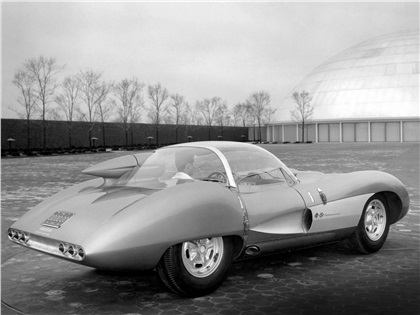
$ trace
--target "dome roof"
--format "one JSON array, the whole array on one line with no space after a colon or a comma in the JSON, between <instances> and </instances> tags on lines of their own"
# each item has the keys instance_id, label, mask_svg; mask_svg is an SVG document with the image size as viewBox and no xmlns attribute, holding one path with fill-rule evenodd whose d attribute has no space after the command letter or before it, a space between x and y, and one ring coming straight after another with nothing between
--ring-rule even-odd
<instances>
[{"instance_id":1,"label":"dome roof","mask_svg":"<svg viewBox=\"0 0 420 315\"><path fill-rule=\"evenodd\" d=\"M381 36L361 43L338 54L317 67L303 79L283 102L278 111L280 120L291 120L290 111L297 106L290 96L295 92L305 91L310 93L314 110L311 120L336 119L419 117L419 29L402 31L394 34Z\"/></svg>"}]
</instances>

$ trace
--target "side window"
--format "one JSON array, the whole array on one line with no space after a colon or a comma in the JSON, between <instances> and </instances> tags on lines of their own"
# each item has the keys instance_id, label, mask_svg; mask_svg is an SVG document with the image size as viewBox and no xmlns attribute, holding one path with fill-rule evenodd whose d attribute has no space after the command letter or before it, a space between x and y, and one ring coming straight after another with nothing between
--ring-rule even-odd
<instances>
[{"instance_id":1,"label":"side window","mask_svg":"<svg viewBox=\"0 0 420 315\"><path fill-rule=\"evenodd\" d=\"M225 155L230 165L238 186L245 185L249 186L252 185L256 186L280 183L286 183L286 180L282 171L281 165L277 160L258 151L234 151L230 152L226 152Z\"/></svg>"},{"instance_id":2,"label":"side window","mask_svg":"<svg viewBox=\"0 0 420 315\"><path fill-rule=\"evenodd\" d=\"M174 179L188 179L205 180L215 173L224 173L225 171L223 164L219 157L211 150L202 148L186 147L176 147L174 148L165 148L155 151L139 168L130 182L130 184L135 185L139 183L143 183L147 181L156 180L163 182Z\"/></svg>"}]
</instances>

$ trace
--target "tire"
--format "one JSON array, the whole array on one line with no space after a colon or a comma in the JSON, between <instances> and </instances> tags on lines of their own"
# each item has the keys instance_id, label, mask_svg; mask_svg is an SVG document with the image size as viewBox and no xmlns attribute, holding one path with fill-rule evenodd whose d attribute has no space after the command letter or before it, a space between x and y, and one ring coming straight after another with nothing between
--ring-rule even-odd
<instances>
[{"instance_id":1,"label":"tire","mask_svg":"<svg viewBox=\"0 0 420 315\"><path fill-rule=\"evenodd\" d=\"M352 249L364 254L374 253L381 249L387 237L389 230L389 207L384 197L379 194L374 194L366 203L363 210L361 218L357 227L353 234L349 238L349 243Z\"/></svg>"},{"instance_id":2,"label":"tire","mask_svg":"<svg viewBox=\"0 0 420 315\"><path fill-rule=\"evenodd\" d=\"M233 258L234 247L232 242L229 238L223 237L215 237L187 242L170 247L164 254L157 267L158 274L162 281L171 291L182 296L189 297L196 297L206 295L217 289L224 281L230 268Z\"/></svg>"}]
</instances>

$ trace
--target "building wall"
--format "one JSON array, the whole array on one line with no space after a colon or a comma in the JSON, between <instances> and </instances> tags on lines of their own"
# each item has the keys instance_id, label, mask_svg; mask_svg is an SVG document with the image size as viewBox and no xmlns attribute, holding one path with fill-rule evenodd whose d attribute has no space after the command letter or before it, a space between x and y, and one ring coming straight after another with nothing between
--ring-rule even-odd
<instances>
[{"instance_id":1,"label":"building wall","mask_svg":"<svg viewBox=\"0 0 420 315\"><path fill-rule=\"evenodd\" d=\"M324 121L313 121L305 125L304 143L308 141L321 143L328 142L391 142L420 142L420 118L404 118L402 119L372 119L350 120L340 121L336 120ZM296 123L285 122L279 123L267 124L266 131L266 141L273 142L294 142L301 141L302 131L302 126Z\"/></svg>"},{"instance_id":2,"label":"building wall","mask_svg":"<svg viewBox=\"0 0 420 315\"><path fill-rule=\"evenodd\" d=\"M257 127L249 127L248 130L248 140L251 141L260 141L264 142L267 141L267 131L268 127L261 127L261 139L259 139L259 128Z\"/></svg>"},{"instance_id":3,"label":"building wall","mask_svg":"<svg viewBox=\"0 0 420 315\"><path fill-rule=\"evenodd\" d=\"M417 122L404 122L403 125L403 127L404 141L411 142L419 142L420 140L420 124Z\"/></svg>"}]
</instances>

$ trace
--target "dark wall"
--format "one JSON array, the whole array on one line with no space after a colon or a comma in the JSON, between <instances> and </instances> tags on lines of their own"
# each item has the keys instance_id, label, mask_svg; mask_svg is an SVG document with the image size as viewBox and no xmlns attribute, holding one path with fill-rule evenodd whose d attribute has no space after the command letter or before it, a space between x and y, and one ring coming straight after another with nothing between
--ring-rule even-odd
<instances>
[{"instance_id":1,"label":"dark wall","mask_svg":"<svg viewBox=\"0 0 420 315\"><path fill-rule=\"evenodd\" d=\"M11 138L17 140L11 143L12 148L27 149L27 121L18 119L1 119L1 143L2 149L9 149L9 143L7 139ZM48 121L47 132L47 148L69 148L69 133L65 121ZM128 145L132 145L136 146L149 143L147 137L154 137L151 143L156 144L156 129L153 124L134 124L128 135ZM178 133L178 142L188 142L188 136L192 136L192 141L202 141L209 140L209 127L205 126L196 126L185 125L179 126ZM105 123L105 146L125 146L126 142L125 137L125 133L120 123ZM73 147L89 147L89 142L88 123L84 122L73 122L71 129ZM43 148L43 130L42 121L30 120L30 148ZM223 127L223 140L236 141L240 141L247 140L248 134L247 128L241 127ZM165 145L176 143L176 125L161 125L159 131L159 145ZM103 146L103 140L102 123L95 123L92 133L92 137L97 137L96 146ZM211 129L211 136L210 140L218 140L221 134L221 130L220 126L213 126ZM245 134L246 138L240 137Z\"/></svg>"}]
</instances>

